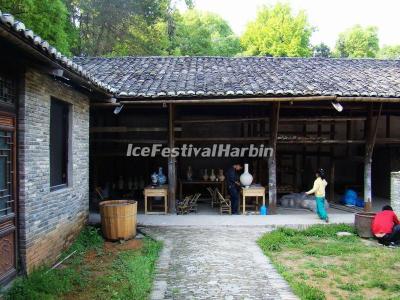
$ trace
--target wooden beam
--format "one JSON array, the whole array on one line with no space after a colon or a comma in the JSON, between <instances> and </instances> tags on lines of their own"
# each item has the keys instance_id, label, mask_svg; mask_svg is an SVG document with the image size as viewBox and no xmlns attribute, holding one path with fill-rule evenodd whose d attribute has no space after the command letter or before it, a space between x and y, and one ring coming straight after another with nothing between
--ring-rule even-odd
<instances>
[{"instance_id":1,"label":"wooden beam","mask_svg":"<svg viewBox=\"0 0 400 300\"><path fill-rule=\"evenodd\" d=\"M114 143L133 144L166 144L169 142L166 140L162 140L142 139L112 139L101 138L97 139L90 139L90 142L93 143Z\"/></svg>"},{"instance_id":2,"label":"wooden beam","mask_svg":"<svg viewBox=\"0 0 400 300\"><path fill-rule=\"evenodd\" d=\"M268 142L270 138L266 137L236 137L228 138L224 137L200 138L184 138L175 138L175 142L180 144L185 143L203 144L212 143L224 144L228 143L235 144L247 144L261 142ZM294 144L298 145L311 144L324 144L328 145L335 144L343 145L347 144L362 145L367 142L364 140L352 140L340 139L310 138L306 138L299 136L293 136L289 137L285 136L278 136L277 140L277 144ZM375 140L375 144L400 144L400 138L380 138Z\"/></svg>"},{"instance_id":3,"label":"wooden beam","mask_svg":"<svg viewBox=\"0 0 400 300\"><path fill-rule=\"evenodd\" d=\"M176 175L176 158L170 156L168 159L168 204L170 213L175 213L176 209L175 210L176 196L176 182L177 184ZM169 104L168 107L168 145L171 149L175 147L174 119L175 113L175 107L173 104Z\"/></svg>"},{"instance_id":4,"label":"wooden beam","mask_svg":"<svg viewBox=\"0 0 400 300\"><path fill-rule=\"evenodd\" d=\"M278 133L279 116L280 108L280 102L276 102L272 104L270 120L270 146L273 150L272 155L268 159L269 182L268 186L269 198L269 210L271 214L276 214L277 198L277 184L276 161L276 149Z\"/></svg>"},{"instance_id":5,"label":"wooden beam","mask_svg":"<svg viewBox=\"0 0 400 300\"><path fill-rule=\"evenodd\" d=\"M364 200L365 204L364 209L366 211L371 211L372 209L372 159L374 147L375 146L379 121L382 110L382 102L379 107L379 111L375 122L374 127L372 127L373 107L372 103L369 107L367 120L366 127L366 140L365 151L364 172Z\"/></svg>"},{"instance_id":6,"label":"wooden beam","mask_svg":"<svg viewBox=\"0 0 400 300\"><path fill-rule=\"evenodd\" d=\"M118 133L137 132L166 132L170 129L166 127L135 127L115 126L108 126L106 127L94 127L90 128L90 133ZM174 128L175 131L179 131L183 130L179 127Z\"/></svg>"},{"instance_id":7,"label":"wooden beam","mask_svg":"<svg viewBox=\"0 0 400 300\"><path fill-rule=\"evenodd\" d=\"M267 120L267 118L263 117L255 117L253 118L223 118L217 119L219 118L209 119L195 119L175 120L175 124L184 124L201 123L199 124L206 123L223 123L238 122L238 123L242 122L259 121L263 120Z\"/></svg>"}]
</instances>

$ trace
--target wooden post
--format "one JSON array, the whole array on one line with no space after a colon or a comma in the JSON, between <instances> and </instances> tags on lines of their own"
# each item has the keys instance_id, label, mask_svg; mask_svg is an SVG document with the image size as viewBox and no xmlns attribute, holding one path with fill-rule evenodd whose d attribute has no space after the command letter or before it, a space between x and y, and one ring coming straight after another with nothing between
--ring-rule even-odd
<instances>
[{"instance_id":1,"label":"wooden post","mask_svg":"<svg viewBox=\"0 0 400 300\"><path fill-rule=\"evenodd\" d=\"M372 128L373 108L373 104L370 104L365 128L366 144L364 163L364 200L365 204L364 211L372 211L372 182L371 178L372 172L372 157L377 134L378 124L381 115L382 109L382 104L381 102L378 114L376 120L374 128Z\"/></svg>"},{"instance_id":2,"label":"wooden post","mask_svg":"<svg viewBox=\"0 0 400 300\"><path fill-rule=\"evenodd\" d=\"M168 157L168 205L170 213L175 213L176 191L176 158ZM173 104L169 104L168 107L168 145L171 149L175 147L174 124L175 108Z\"/></svg>"},{"instance_id":3,"label":"wooden post","mask_svg":"<svg viewBox=\"0 0 400 300\"><path fill-rule=\"evenodd\" d=\"M280 102L276 102L272 104L270 119L270 146L273 150L272 155L268 159L269 182L269 186L268 190L269 194L269 210L271 214L276 214L277 194L277 183L276 176L277 178L276 169L276 149L278 128L279 118Z\"/></svg>"}]
</instances>

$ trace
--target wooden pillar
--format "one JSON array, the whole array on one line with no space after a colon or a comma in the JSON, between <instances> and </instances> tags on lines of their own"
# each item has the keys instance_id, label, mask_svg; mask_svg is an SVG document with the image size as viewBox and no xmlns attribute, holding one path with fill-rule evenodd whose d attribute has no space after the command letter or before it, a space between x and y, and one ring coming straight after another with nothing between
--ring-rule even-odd
<instances>
[{"instance_id":1,"label":"wooden pillar","mask_svg":"<svg viewBox=\"0 0 400 300\"><path fill-rule=\"evenodd\" d=\"M175 213L176 193L176 158L168 157L168 205L170 213ZM169 104L168 109L168 145L171 149L175 147L174 124L175 108L173 104Z\"/></svg>"},{"instance_id":2,"label":"wooden pillar","mask_svg":"<svg viewBox=\"0 0 400 300\"><path fill-rule=\"evenodd\" d=\"M269 181L269 186L268 190L269 194L269 210L271 214L276 214L277 196L277 183L276 176L277 178L276 169L276 150L278 127L280 106L280 102L274 102L272 105L270 117L270 146L273 150L272 155L268 159Z\"/></svg>"},{"instance_id":3,"label":"wooden pillar","mask_svg":"<svg viewBox=\"0 0 400 300\"><path fill-rule=\"evenodd\" d=\"M335 150L333 144L330 148L330 177L329 196L329 202L334 203L335 201L335 188L334 190L335 182ZM331 121L330 132L330 136L331 140L335 140L336 130L335 121Z\"/></svg>"},{"instance_id":4,"label":"wooden pillar","mask_svg":"<svg viewBox=\"0 0 400 300\"><path fill-rule=\"evenodd\" d=\"M371 211L372 209L372 159L374 147L376 139L377 132L379 119L382 111L382 103L381 103L374 127L372 127L373 109L373 104L370 104L367 117L365 128L366 145L364 161L364 200L365 204L364 211Z\"/></svg>"}]
</instances>

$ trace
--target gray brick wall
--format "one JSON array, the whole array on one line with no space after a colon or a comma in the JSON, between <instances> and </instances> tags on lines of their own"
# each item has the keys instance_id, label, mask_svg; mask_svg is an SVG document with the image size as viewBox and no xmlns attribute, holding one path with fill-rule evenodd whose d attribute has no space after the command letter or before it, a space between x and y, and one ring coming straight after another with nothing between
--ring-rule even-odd
<instances>
[{"instance_id":1,"label":"gray brick wall","mask_svg":"<svg viewBox=\"0 0 400 300\"><path fill-rule=\"evenodd\" d=\"M32 69L28 69L25 74L24 83L19 105L19 122L18 135L19 149L18 153L19 167L20 246L23 264L28 272L34 267L43 263L50 264L57 259L61 251L68 246L86 221L88 214L89 190L89 99L72 88ZM72 104L72 149L70 158L72 162L72 172L69 186L56 191L50 191L49 152L50 108L51 96Z\"/></svg>"}]
</instances>

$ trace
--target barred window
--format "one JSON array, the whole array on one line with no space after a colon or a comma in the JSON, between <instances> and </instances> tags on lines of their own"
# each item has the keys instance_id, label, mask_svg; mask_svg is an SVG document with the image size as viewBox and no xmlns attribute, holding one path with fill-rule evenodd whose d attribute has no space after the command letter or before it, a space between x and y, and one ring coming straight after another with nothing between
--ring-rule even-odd
<instances>
[{"instance_id":1,"label":"barred window","mask_svg":"<svg viewBox=\"0 0 400 300\"><path fill-rule=\"evenodd\" d=\"M14 79L9 77L7 77L0 73L0 102L6 102L4 103L14 104L17 95L16 94L16 83Z\"/></svg>"}]
</instances>

